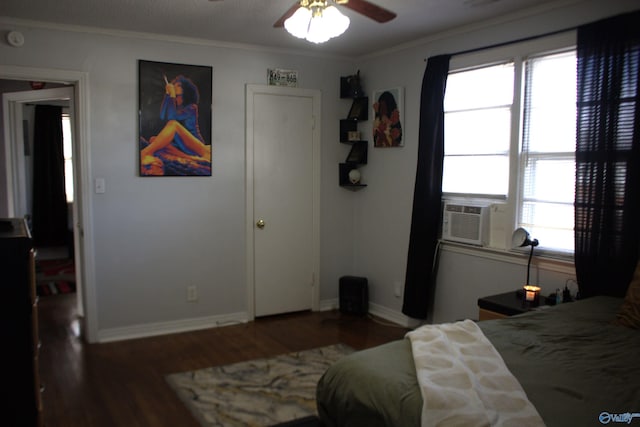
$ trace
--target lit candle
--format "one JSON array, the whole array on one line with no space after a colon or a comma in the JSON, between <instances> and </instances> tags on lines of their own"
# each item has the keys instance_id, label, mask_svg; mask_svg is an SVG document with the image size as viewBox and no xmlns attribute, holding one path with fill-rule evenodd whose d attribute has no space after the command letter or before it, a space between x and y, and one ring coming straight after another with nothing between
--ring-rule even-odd
<instances>
[{"instance_id":1,"label":"lit candle","mask_svg":"<svg viewBox=\"0 0 640 427\"><path fill-rule=\"evenodd\" d=\"M525 296L525 300L529 302L533 302L537 299L537 295L538 295L540 291L540 287L531 285L526 285L524 286Z\"/></svg>"}]
</instances>

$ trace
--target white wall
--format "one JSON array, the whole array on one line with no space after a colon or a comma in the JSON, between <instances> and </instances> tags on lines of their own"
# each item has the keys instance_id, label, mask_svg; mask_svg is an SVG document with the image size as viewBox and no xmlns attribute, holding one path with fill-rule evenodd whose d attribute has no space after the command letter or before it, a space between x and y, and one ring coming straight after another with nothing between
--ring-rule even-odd
<instances>
[{"instance_id":1,"label":"white wall","mask_svg":"<svg viewBox=\"0 0 640 427\"><path fill-rule=\"evenodd\" d=\"M148 332L149 325L161 329L169 325L187 325L209 318L237 318L247 311L244 263L244 86L248 83L264 83L267 68L299 69L301 86L323 91L320 300L335 300L340 275L361 275L369 278L371 310L403 322L401 298L394 296L394 283L404 281L417 148L419 100L425 58L440 53L452 52L565 28L639 7L637 0L589 1L561 1L555 10L540 9L539 15L511 17L430 38L393 51L353 61L234 47L218 47L198 41L167 41L129 35L85 34L61 30L7 25L0 20L0 32L23 31L26 41L22 49L0 44L0 65L36 67L87 72L89 76L89 126L90 176L106 178L106 194L91 194L93 257L98 330L106 338ZM137 176L137 59L213 66L213 176L208 178L142 178ZM361 170L368 187L354 194L337 186L338 163L344 161L349 148L338 142L338 121L346 115L349 106L339 99L339 77L351 73L360 68L366 92L400 85L405 88L404 148L369 149L369 163ZM433 320L442 321L477 317L476 301L479 296L518 288L526 272L523 257L486 258L453 250L442 252ZM571 277L571 269L547 264L532 274L546 289L554 289ZM186 303L186 285L199 285L199 303ZM370 121L359 127L371 142Z\"/></svg>"},{"instance_id":2,"label":"white wall","mask_svg":"<svg viewBox=\"0 0 640 427\"><path fill-rule=\"evenodd\" d=\"M422 79L426 64L424 59L437 54L452 53L565 29L638 8L640 4L635 0L607 2L597 0L556 2L555 6L544 5L535 10L535 14L519 14L453 31L400 47L396 51L363 58L359 67L369 94L378 89L402 86L405 90L405 121L403 125L405 146L401 148L373 148L369 150L369 164L361 171L369 186L357 196L356 215L359 220L355 243L355 273L369 278L371 300L374 307L378 305L396 313L401 311L402 298L393 295L396 281L404 283L417 153L419 108ZM501 256L486 258L453 250L442 250L432 320L436 322L451 321L463 318L478 318L477 299L483 296L514 290L522 285L526 276L526 260L524 256ZM573 266L554 263L542 263L541 270L532 271L532 278L537 280L545 292L553 292L558 287L564 287L567 280L573 277ZM371 139L371 121L360 128L366 138Z\"/></svg>"},{"instance_id":3,"label":"white wall","mask_svg":"<svg viewBox=\"0 0 640 427\"><path fill-rule=\"evenodd\" d=\"M266 84L267 68L299 69L300 87L322 90L322 129L321 252L320 290L321 301L336 298L339 276L352 273L354 232L352 224L355 199L350 192L338 187L338 164L346 155L338 137L339 106L339 77L355 72L354 64L346 60L290 54L238 47L218 47L198 41L176 42L126 34L113 35L80 33L62 30L0 24L0 33L18 29L25 35L25 44L21 49L0 43L0 65L81 71L89 74L89 142L91 180L100 177L106 180L106 194L91 194L92 228L93 245L91 251L94 282L97 329L102 340L148 333L150 329L167 330L178 324L188 327L204 319L242 319L247 313L245 262L245 85L251 83ZM137 174L137 63L138 59L213 66L213 177L143 178ZM199 302L186 303L186 287L190 285L198 285Z\"/></svg>"}]
</instances>

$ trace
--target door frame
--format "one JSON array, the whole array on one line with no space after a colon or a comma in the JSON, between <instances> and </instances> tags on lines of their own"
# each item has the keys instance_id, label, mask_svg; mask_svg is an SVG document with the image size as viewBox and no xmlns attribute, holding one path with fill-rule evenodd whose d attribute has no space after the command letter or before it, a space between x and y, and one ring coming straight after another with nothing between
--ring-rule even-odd
<instances>
[{"instance_id":1,"label":"door frame","mask_svg":"<svg viewBox=\"0 0 640 427\"><path fill-rule=\"evenodd\" d=\"M246 118L245 129L246 133L245 152L245 184L246 204L245 208L246 246L246 272L247 312L248 320L253 320L255 316L255 275L254 262L255 258L254 245L255 220L254 215L254 125L254 111L253 100L254 96L259 94L281 96L307 97L312 99L313 116L309 118L312 122L312 217L312 258L313 272L311 306L313 311L318 311L320 306L320 280L319 276L320 266L320 181L321 155L320 147L321 135L320 129L321 117L321 94L320 90L249 84L246 87Z\"/></svg>"},{"instance_id":2,"label":"door frame","mask_svg":"<svg viewBox=\"0 0 640 427\"><path fill-rule=\"evenodd\" d=\"M97 342L97 309L94 285L94 267L91 198L90 167L89 114L89 80L88 73L75 71L54 69L0 65L0 79L60 83L74 86L74 97L73 101L75 121L74 128L74 196L78 214L74 221L74 244L79 262L76 266L76 279L82 283L82 296L79 302L82 306L82 337L88 342ZM15 180L17 165L14 164L16 149L12 136L14 132L9 109L6 104L3 115L4 122L6 187L6 200L9 216L15 216L15 206L19 201ZM12 104L19 103L17 99Z\"/></svg>"},{"instance_id":3,"label":"door frame","mask_svg":"<svg viewBox=\"0 0 640 427\"><path fill-rule=\"evenodd\" d=\"M74 91L72 86L57 87L59 88L12 92L6 92L2 94L3 104L3 111L5 111L4 127L5 131L5 141L11 141L5 148L7 156L7 169L10 173L7 177L8 188L7 195L9 202L8 207L12 217L22 217L21 213L27 211L27 200L26 165L23 153L25 141L22 127L23 115L22 110L23 104L53 102L62 100L68 101L73 123L75 123ZM11 153L12 159L7 155Z\"/></svg>"},{"instance_id":4,"label":"door frame","mask_svg":"<svg viewBox=\"0 0 640 427\"><path fill-rule=\"evenodd\" d=\"M74 158L72 179L75 187L78 180L77 176L79 169L75 164L76 146L77 145L75 127L76 121L74 87L70 86L56 87L58 88L2 93L3 109L7 113L4 118L5 141L10 141L6 149L12 154L12 158L7 157L7 164L12 167L11 172L12 183L8 183L9 190L7 192L8 198L13 200L13 205L8 205L12 217L22 217L28 212L27 195L27 169L23 153L26 142L22 124L24 119L23 108L25 104L34 103L50 103L55 106L57 101L66 101L70 113L72 128L72 145ZM74 262L77 267L75 274L77 308L79 317L84 317L82 270L81 253L74 250ZM78 209L79 203L75 199L71 206L72 212L72 224L74 240L74 249L79 247L79 237L76 232L76 225L80 216ZM10 135L9 139L5 135ZM10 170L8 165L6 170Z\"/></svg>"}]
</instances>

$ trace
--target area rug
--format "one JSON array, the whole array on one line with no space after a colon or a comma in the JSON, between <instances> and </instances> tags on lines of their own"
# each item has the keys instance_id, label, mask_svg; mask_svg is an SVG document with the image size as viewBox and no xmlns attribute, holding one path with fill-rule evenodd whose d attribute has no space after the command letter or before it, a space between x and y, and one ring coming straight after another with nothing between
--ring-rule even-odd
<instances>
[{"instance_id":1,"label":"area rug","mask_svg":"<svg viewBox=\"0 0 640 427\"><path fill-rule=\"evenodd\" d=\"M329 366L342 357L353 352L352 348L342 344L329 346L262 359L203 369L195 371L171 374L166 377L168 382L204 427L267 427L294 420L317 415L315 398L317 382Z\"/></svg>"},{"instance_id":2,"label":"area rug","mask_svg":"<svg viewBox=\"0 0 640 427\"><path fill-rule=\"evenodd\" d=\"M52 259L50 260L36 260L36 288L38 296L45 296L71 293L76 291L74 259Z\"/></svg>"}]
</instances>

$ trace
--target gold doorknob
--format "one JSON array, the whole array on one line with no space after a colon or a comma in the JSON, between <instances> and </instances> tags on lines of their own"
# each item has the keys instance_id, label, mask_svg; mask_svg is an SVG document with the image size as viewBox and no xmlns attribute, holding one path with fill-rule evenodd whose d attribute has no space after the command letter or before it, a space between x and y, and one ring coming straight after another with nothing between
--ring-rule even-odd
<instances>
[{"instance_id":1,"label":"gold doorknob","mask_svg":"<svg viewBox=\"0 0 640 427\"><path fill-rule=\"evenodd\" d=\"M265 221L262 219L261 219L257 221L256 225L258 228L263 229L265 225Z\"/></svg>"}]
</instances>

